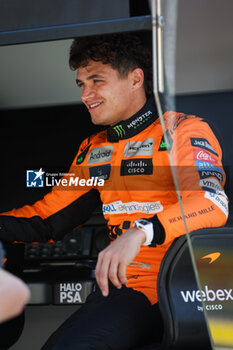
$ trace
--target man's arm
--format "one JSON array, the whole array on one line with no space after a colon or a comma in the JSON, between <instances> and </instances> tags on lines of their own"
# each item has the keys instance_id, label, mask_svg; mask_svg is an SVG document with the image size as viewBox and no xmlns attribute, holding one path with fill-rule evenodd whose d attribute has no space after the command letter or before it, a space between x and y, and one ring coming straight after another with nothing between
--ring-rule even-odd
<instances>
[{"instance_id":1,"label":"man's arm","mask_svg":"<svg viewBox=\"0 0 233 350\"><path fill-rule=\"evenodd\" d=\"M168 129L171 135L173 142L171 152L174 167L178 182L183 209L188 230L188 232L203 228L224 226L228 218L228 199L224 191L224 186L226 182L226 177L222 163L222 150L216 137L206 121L201 118L190 116L181 115L180 118L175 119L173 123L168 124ZM165 210L157 214L157 218L162 225L165 231L163 245L169 244L177 237L186 233L180 205L178 201Z\"/></svg>"},{"instance_id":2,"label":"man's arm","mask_svg":"<svg viewBox=\"0 0 233 350\"><path fill-rule=\"evenodd\" d=\"M55 241L61 239L74 228L84 223L95 209L100 203L100 199L98 191L94 189L88 192L82 194L81 191L61 191L54 189L51 193L47 194L43 199L30 206L25 206L19 209L15 209L9 212L0 215L0 240L7 242L21 241L26 242L46 242L51 239Z\"/></svg>"},{"instance_id":3,"label":"man's arm","mask_svg":"<svg viewBox=\"0 0 233 350\"><path fill-rule=\"evenodd\" d=\"M99 253L95 273L96 279L99 286L102 292L103 296L108 296L108 278L117 288L121 288L122 284L127 284L126 271L127 266L128 266L139 252L142 244L144 243L146 237L144 231L136 228L129 228L123 235L118 238L113 242L109 246Z\"/></svg>"},{"instance_id":4,"label":"man's arm","mask_svg":"<svg viewBox=\"0 0 233 350\"><path fill-rule=\"evenodd\" d=\"M83 169L77 162L77 158L82 154L82 148L88 140L84 140L71 166L68 174L62 180L67 182L68 186L64 187L61 184L53 187L52 191L46 195L43 199L38 201L31 206L26 205L21 208L0 214L0 240L8 242L20 241L27 242L46 242L51 239L55 241L63 238L66 234L70 232L76 227L83 224L89 218L92 213L101 202L98 190L92 188L87 186L76 186L74 181L70 181L70 179L86 179L88 176Z\"/></svg>"}]
</instances>

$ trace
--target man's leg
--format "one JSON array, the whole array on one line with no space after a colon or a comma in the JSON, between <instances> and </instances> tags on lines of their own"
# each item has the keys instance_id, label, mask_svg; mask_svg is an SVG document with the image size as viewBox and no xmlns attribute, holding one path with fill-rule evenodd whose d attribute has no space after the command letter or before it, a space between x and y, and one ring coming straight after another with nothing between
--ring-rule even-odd
<instances>
[{"instance_id":1,"label":"man's leg","mask_svg":"<svg viewBox=\"0 0 233 350\"><path fill-rule=\"evenodd\" d=\"M89 349L96 350L126 350L154 340L160 336L162 332L162 322L158 306L152 306L146 297L141 293L133 290L124 286L120 289L110 286L110 293L108 297L103 297L99 288L88 297L85 305L84 305L61 325L51 336L41 350L85 350Z\"/></svg>"}]
</instances>

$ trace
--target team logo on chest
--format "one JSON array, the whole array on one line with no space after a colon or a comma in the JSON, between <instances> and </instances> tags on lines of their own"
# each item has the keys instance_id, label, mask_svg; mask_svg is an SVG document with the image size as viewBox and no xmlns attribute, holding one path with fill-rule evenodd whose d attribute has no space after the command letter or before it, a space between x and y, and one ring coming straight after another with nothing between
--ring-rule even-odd
<instances>
[{"instance_id":1,"label":"team logo on chest","mask_svg":"<svg viewBox=\"0 0 233 350\"><path fill-rule=\"evenodd\" d=\"M124 153L124 157L127 158L135 156L150 156L153 154L154 140L153 138L148 138L143 141L139 141L135 142L131 141L127 141L125 146Z\"/></svg>"}]
</instances>

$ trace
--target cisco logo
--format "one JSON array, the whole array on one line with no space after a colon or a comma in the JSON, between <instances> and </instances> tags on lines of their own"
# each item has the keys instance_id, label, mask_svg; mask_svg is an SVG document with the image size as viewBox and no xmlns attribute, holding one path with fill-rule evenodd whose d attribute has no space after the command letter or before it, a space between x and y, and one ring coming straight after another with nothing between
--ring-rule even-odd
<instances>
[{"instance_id":1,"label":"cisco logo","mask_svg":"<svg viewBox=\"0 0 233 350\"><path fill-rule=\"evenodd\" d=\"M219 289L215 290L211 289L206 285L203 290L192 290L180 291L180 293L185 303L205 302L216 302L213 304L207 304L205 303L205 309L208 311L221 310L223 309L223 305L221 303L215 304L217 302L233 301L232 290L233 289ZM197 306L198 311L203 311L203 307L199 306Z\"/></svg>"},{"instance_id":2,"label":"cisco logo","mask_svg":"<svg viewBox=\"0 0 233 350\"><path fill-rule=\"evenodd\" d=\"M148 175L153 173L153 168L152 159L142 158L134 158L136 159L122 160L121 167L121 173L120 171L121 176L130 175Z\"/></svg>"}]
</instances>

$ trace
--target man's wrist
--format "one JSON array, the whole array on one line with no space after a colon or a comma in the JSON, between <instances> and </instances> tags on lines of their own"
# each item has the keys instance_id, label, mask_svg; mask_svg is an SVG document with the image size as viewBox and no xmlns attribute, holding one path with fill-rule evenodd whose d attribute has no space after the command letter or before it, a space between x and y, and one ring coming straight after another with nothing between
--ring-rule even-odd
<instances>
[{"instance_id":1,"label":"man's wrist","mask_svg":"<svg viewBox=\"0 0 233 350\"><path fill-rule=\"evenodd\" d=\"M135 226L135 227L132 228L135 230L136 230L138 236L138 240L141 246L142 245L145 243L146 239L146 235L145 230L144 230L141 228L139 228Z\"/></svg>"},{"instance_id":2,"label":"man's wrist","mask_svg":"<svg viewBox=\"0 0 233 350\"><path fill-rule=\"evenodd\" d=\"M145 236L145 240L143 240L142 245L150 245L153 239L154 234L153 229L153 225L150 221L143 219L138 220L134 221L133 226L133 227L137 227L139 230L144 231Z\"/></svg>"}]
</instances>

